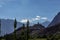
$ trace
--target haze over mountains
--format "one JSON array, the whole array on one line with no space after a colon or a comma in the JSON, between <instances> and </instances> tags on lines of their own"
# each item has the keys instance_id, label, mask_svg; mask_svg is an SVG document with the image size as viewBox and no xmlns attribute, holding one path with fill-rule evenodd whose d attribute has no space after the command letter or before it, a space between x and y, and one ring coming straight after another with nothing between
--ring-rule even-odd
<instances>
[{"instance_id":1,"label":"haze over mountains","mask_svg":"<svg viewBox=\"0 0 60 40\"><path fill-rule=\"evenodd\" d=\"M50 24L50 21L46 21L41 24L46 27Z\"/></svg>"},{"instance_id":2,"label":"haze over mountains","mask_svg":"<svg viewBox=\"0 0 60 40\"><path fill-rule=\"evenodd\" d=\"M9 33L12 33L14 31L14 20L10 20L10 19L1 19L1 26L2 27L1 30L3 30L1 31L1 35L9 34ZM50 28L51 26L55 26L55 25L60 23L60 12L54 18L51 23L49 21L47 21L41 24L36 24L36 25L35 24L34 25L33 24L31 28L34 29L34 33L36 31L37 32L37 30L35 30L34 28L41 28L42 26L45 26L47 29L52 29ZM17 29L19 29L22 26L23 23L21 23L19 22L17 23ZM53 27L53 29L56 27ZM44 30L44 27L43 30ZM47 27L47 26L49 26ZM35 25L35 26L34 25ZM49 27L49 28L48 28ZM41 31L41 30L40 31Z\"/></svg>"},{"instance_id":3,"label":"haze over mountains","mask_svg":"<svg viewBox=\"0 0 60 40\"><path fill-rule=\"evenodd\" d=\"M3 35L11 33L14 31L14 20L8 19L1 19L1 35ZM23 23L18 22L17 25L17 29L21 27ZM45 23L49 23L47 22L44 23L45 25L42 26L45 26L47 24ZM33 23L29 25L31 26L35 25L33 24Z\"/></svg>"},{"instance_id":4,"label":"haze over mountains","mask_svg":"<svg viewBox=\"0 0 60 40\"><path fill-rule=\"evenodd\" d=\"M1 19L1 35L12 33L14 30L14 20L6 19ZM17 23L17 28L21 27L22 25L22 23L18 22Z\"/></svg>"}]
</instances>

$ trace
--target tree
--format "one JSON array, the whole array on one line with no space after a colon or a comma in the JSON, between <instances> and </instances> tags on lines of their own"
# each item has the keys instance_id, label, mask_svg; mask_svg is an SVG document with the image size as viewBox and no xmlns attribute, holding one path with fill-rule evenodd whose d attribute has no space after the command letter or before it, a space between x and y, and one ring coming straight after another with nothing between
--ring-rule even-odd
<instances>
[{"instance_id":1,"label":"tree","mask_svg":"<svg viewBox=\"0 0 60 40\"><path fill-rule=\"evenodd\" d=\"M38 23L39 25L39 22Z\"/></svg>"},{"instance_id":2,"label":"tree","mask_svg":"<svg viewBox=\"0 0 60 40\"><path fill-rule=\"evenodd\" d=\"M15 18L14 23L14 40L16 40L16 30L17 24L17 20Z\"/></svg>"},{"instance_id":3,"label":"tree","mask_svg":"<svg viewBox=\"0 0 60 40\"><path fill-rule=\"evenodd\" d=\"M23 24L20 37L21 40L26 40L25 37L26 39L25 34L25 24Z\"/></svg>"},{"instance_id":4,"label":"tree","mask_svg":"<svg viewBox=\"0 0 60 40\"><path fill-rule=\"evenodd\" d=\"M0 20L0 36L1 34L1 18Z\"/></svg>"},{"instance_id":5,"label":"tree","mask_svg":"<svg viewBox=\"0 0 60 40\"><path fill-rule=\"evenodd\" d=\"M1 18L0 20L0 38L1 36ZM0 39L1 40L1 37Z\"/></svg>"},{"instance_id":6,"label":"tree","mask_svg":"<svg viewBox=\"0 0 60 40\"><path fill-rule=\"evenodd\" d=\"M24 23L22 27L22 28L24 32L25 26L25 25Z\"/></svg>"},{"instance_id":7,"label":"tree","mask_svg":"<svg viewBox=\"0 0 60 40\"><path fill-rule=\"evenodd\" d=\"M17 20L15 18L14 25L15 30L17 26Z\"/></svg>"},{"instance_id":8,"label":"tree","mask_svg":"<svg viewBox=\"0 0 60 40\"><path fill-rule=\"evenodd\" d=\"M29 19L27 22L27 33L26 37L27 35L27 40L29 39L29 31L30 33L29 24Z\"/></svg>"}]
</instances>

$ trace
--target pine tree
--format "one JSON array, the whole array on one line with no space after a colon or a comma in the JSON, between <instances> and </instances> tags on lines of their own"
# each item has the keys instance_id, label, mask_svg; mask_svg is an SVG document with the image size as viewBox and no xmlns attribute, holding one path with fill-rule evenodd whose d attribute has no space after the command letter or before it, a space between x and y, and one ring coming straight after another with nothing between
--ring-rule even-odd
<instances>
[{"instance_id":1,"label":"pine tree","mask_svg":"<svg viewBox=\"0 0 60 40\"><path fill-rule=\"evenodd\" d=\"M25 26L25 25L24 23L22 27L22 28L24 32Z\"/></svg>"},{"instance_id":2,"label":"pine tree","mask_svg":"<svg viewBox=\"0 0 60 40\"><path fill-rule=\"evenodd\" d=\"M24 23L22 27L20 39L23 40L25 40L26 36L25 38L25 25Z\"/></svg>"},{"instance_id":3,"label":"pine tree","mask_svg":"<svg viewBox=\"0 0 60 40\"><path fill-rule=\"evenodd\" d=\"M39 22L38 23L39 25Z\"/></svg>"},{"instance_id":4,"label":"pine tree","mask_svg":"<svg viewBox=\"0 0 60 40\"><path fill-rule=\"evenodd\" d=\"M17 20L15 18L14 25L15 30L17 26Z\"/></svg>"},{"instance_id":5,"label":"pine tree","mask_svg":"<svg viewBox=\"0 0 60 40\"><path fill-rule=\"evenodd\" d=\"M0 20L0 36L1 34L1 18Z\"/></svg>"},{"instance_id":6,"label":"pine tree","mask_svg":"<svg viewBox=\"0 0 60 40\"><path fill-rule=\"evenodd\" d=\"M0 20L0 38L1 36L1 18ZM1 40L1 37L0 39Z\"/></svg>"},{"instance_id":7,"label":"pine tree","mask_svg":"<svg viewBox=\"0 0 60 40\"><path fill-rule=\"evenodd\" d=\"M14 40L16 40L16 30L17 24L17 20L15 18L14 25Z\"/></svg>"},{"instance_id":8,"label":"pine tree","mask_svg":"<svg viewBox=\"0 0 60 40\"><path fill-rule=\"evenodd\" d=\"M29 19L27 22L27 40L29 39L29 31L30 33L29 24Z\"/></svg>"}]
</instances>

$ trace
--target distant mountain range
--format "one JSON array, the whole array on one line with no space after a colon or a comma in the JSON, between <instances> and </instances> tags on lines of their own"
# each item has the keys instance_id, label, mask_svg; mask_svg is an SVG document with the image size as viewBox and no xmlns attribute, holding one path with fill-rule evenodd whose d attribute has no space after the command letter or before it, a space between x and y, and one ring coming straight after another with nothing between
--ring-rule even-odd
<instances>
[{"instance_id":1,"label":"distant mountain range","mask_svg":"<svg viewBox=\"0 0 60 40\"><path fill-rule=\"evenodd\" d=\"M14 31L14 20L6 19L1 19L1 35L3 35L11 33ZM22 26L22 23L18 22L17 23L17 29Z\"/></svg>"},{"instance_id":2,"label":"distant mountain range","mask_svg":"<svg viewBox=\"0 0 60 40\"><path fill-rule=\"evenodd\" d=\"M13 32L14 30L14 20L8 19L1 19L1 35L9 34ZM17 29L19 29L22 25L24 23L17 22ZM49 21L47 21L42 24L45 26L49 25L45 23L49 23ZM31 23L30 26L33 26L35 24ZM39 28L39 27L38 26L38 28Z\"/></svg>"},{"instance_id":3,"label":"distant mountain range","mask_svg":"<svg viewBox=\"0 0 60 40\"><path fill-rule=\"evenodd\" d=\"M51 23L48 21L45 22L41 24L40 23L31 25L30 28L30 35L35 35L36 34L41 36L42 35L48 35L52 34L52 35L56 33L56 32L60 32L60 11L54 18ZM6 19L8 20L4 19L1 19L1 23L2 29L1 28L2 32L1 34L3 34L1 35L12 33L13 35L14 27L13 29L14 24L14 20ZM21 27L23 23L18 22L17 25L17 32L16 30L18 36L19 35L20 35L22 27ZM47 28L47 26L48 26L48 27ZM46 27L46 28L45 29L45 27Z\"/></svg>"},{"instance_id":4,"label":"distant mountain range","mask_svg":"<svg viewBox=\"0 0 60 40\"><path fill-rule=\"evenodd\" d=\"M50 21L46 21L41 24L46 27L50 24Z\"/></svg>"}]
</instances>

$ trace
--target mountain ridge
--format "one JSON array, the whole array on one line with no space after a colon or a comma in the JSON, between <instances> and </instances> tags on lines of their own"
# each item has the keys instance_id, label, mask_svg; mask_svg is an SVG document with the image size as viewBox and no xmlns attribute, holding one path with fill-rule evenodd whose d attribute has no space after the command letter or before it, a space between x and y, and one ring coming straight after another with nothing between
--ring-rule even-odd
<instances>
[{"instance_id":1,"label":"mountain ridge","mask_svg":"<svg viewBox=\"0 0 60 40\"><path fill-rule=\"evenodd\" d=\"M11 33L14 31L14 20L8 19L1 19L1 35L3 35ZM22 23L18 22L17 23L17 28L21 27L22 25Z\"/></svg>"},{"instance_id":2,"label":"mountain ridge","mask_svg":"<svg viewBox=\"0 0 60 40\"><path fill-rule=\"evenodd\" d=\"M46 21L40 24L44 25L43 26L47 27L50 23L50 21Z\"/></svg>"},{"instance_id":3,"label":"mountain ridge","mask_svg":"<svg viewBox=\"0 0 60 40\"><path fill-rule=\"evenodd\" d=\"M54 18L50 24L49 23L48 27L53 26L56 24L60 23L60 12L58 12L58 13Z\"/></svg>"}]
</instances>

